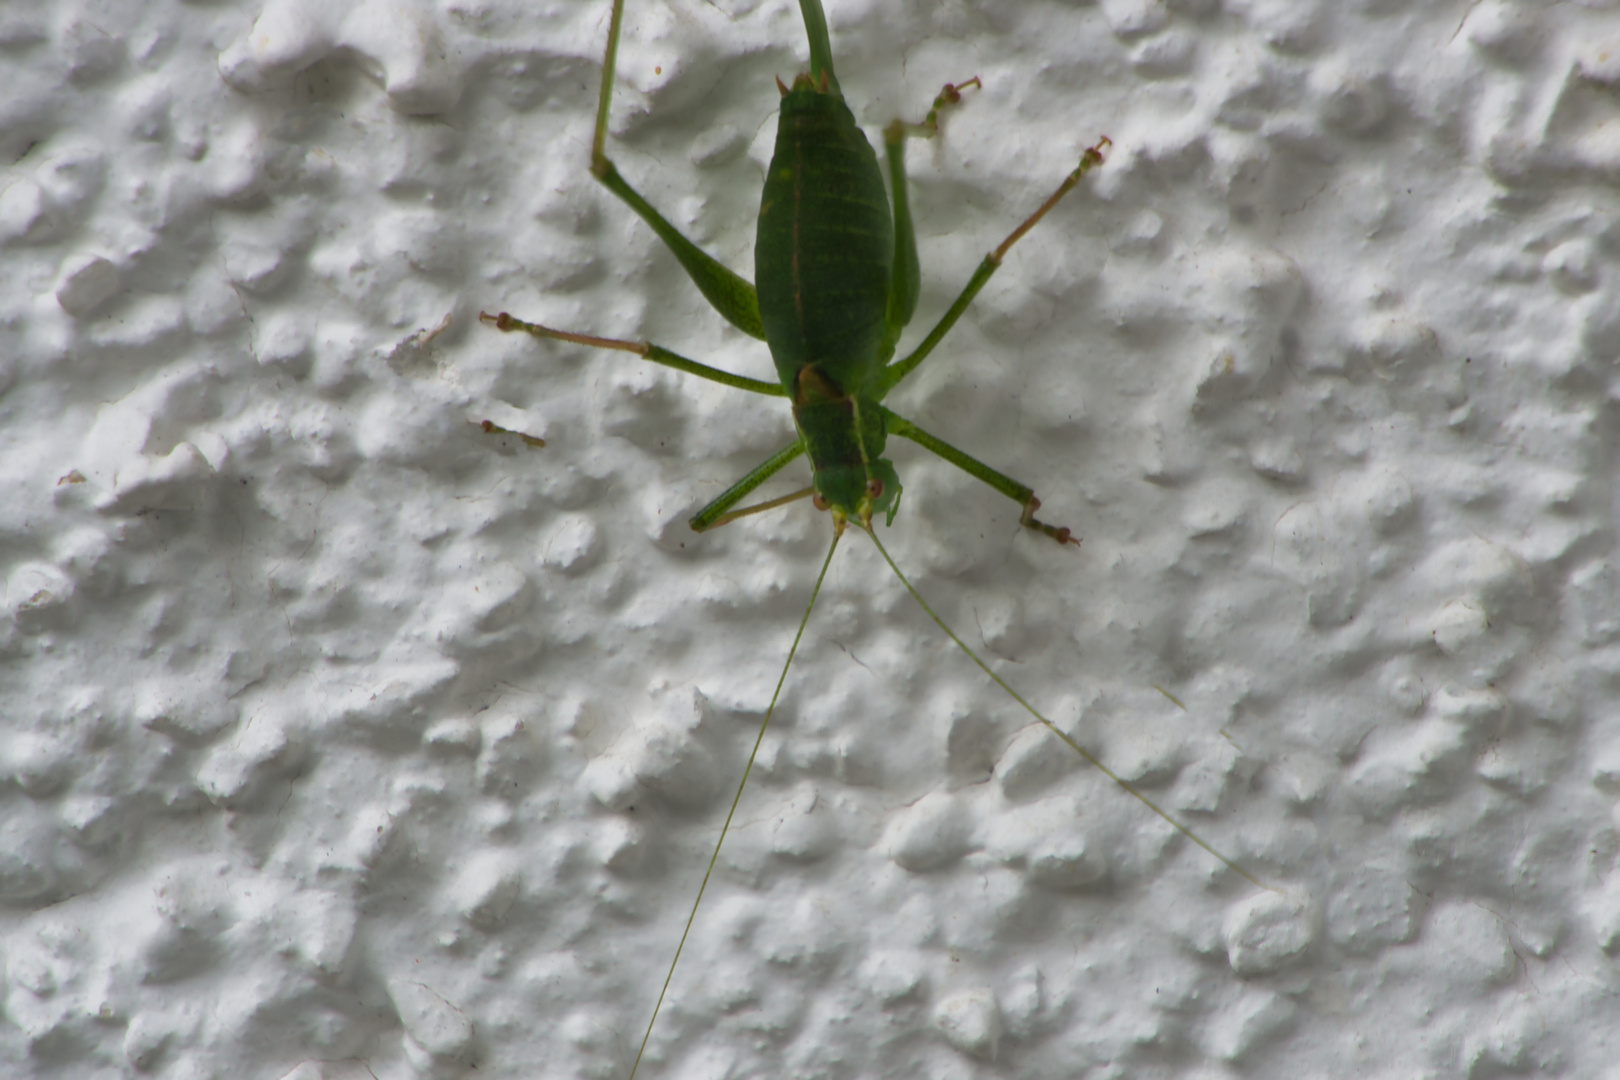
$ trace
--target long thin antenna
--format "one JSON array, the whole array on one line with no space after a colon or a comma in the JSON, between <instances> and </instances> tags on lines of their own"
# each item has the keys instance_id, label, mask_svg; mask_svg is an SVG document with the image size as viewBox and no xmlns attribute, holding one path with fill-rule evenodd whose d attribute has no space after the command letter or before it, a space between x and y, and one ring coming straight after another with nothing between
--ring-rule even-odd
<instances>
[{"instance_id":1,"label":"long thin antenna","mask_svg":"<svg viewBox=\"0 0 1620 1080\"><path fill-rule=\"evenodd\" d=\"M1249 882L1260 888L1276 891L1259 880L1235 862L1214 848L1130 783L1122 778L1033 707L963 642L928 604L900 570L878 538L875 529L867 528L867 532L891 570L915 600L942 631L961 650L1012 699L1083 758L1191 841Z\"/></svg>"},{"instance_id":2,"label":"long thin antenna","mask_svg":"<svg viewBox=\"0 0 1620 1080\"><path fill-rule=\"evenodd\" d=\"M803 614L765 715L760 725L744 771L730 806L661 989L627 1080L633 1080L646 1049L654 1026L672 981L675 970L695 921L696 915L718 860L719 854L734 817L759 749L772 717L790 667L797 651L843 530L841 526L835 529L833 539Z\"/></svg>"}]
</instances>

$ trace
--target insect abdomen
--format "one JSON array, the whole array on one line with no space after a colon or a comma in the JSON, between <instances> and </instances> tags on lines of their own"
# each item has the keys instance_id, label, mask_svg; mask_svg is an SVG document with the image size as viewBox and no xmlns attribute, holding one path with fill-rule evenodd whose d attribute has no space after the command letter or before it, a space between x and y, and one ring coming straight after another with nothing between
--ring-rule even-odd
<instances>
[{"instance_id":1,"label":"insect abdomen","mask_svg":"<svg viewBox=\"0 0 1620 1080\"><path fill-rule=\"evenodd\" d=\"M798 368L810 363L847 392L856 392L876 365L883 338L893 255L893 223L875 154L839 95L817 90L803 75L782 99L776 146L764 188L756 241L755 270L761 320L781 380L791 393Z\"/></svg>"}]
</instances>

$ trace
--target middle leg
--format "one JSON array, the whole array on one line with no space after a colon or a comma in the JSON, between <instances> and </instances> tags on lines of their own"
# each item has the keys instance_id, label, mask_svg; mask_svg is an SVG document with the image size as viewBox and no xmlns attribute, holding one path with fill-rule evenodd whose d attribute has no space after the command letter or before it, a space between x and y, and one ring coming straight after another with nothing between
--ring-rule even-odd
<instances>
[{"instance_id":1,"label":"middle leg","mask_svg":"<svg viewBox=\"0 0 1620 1080\"><path fill-rule=\"evenodd\" d=\"M1073 536L1070 528L1050 525L1034 517L1041 505L1032 488L995 469L954 446L925 431L889 410L882 408L887 431L915 442L1020 504L1023 509L1020 519L1020 525L1039 531L1063 544L1080 545L1081 541Z\"/></svg>"},{"instance_id":2,"label":"middle leg","mask_svg":"<svg viewBox=\"0 0 1620 1080\"><path fill-rule=\"evenodd\" d=\"M634 353L649 361L736 388L767 396L787 396L780 383L764 381L738 375L691 360L655 344L607 338L558 330L521 320L502 312L497 315L480 312L480 321L491 324L503 332L523 331L542 339L564 341L593 347Z\"/></svg>"},{"instance_id":3,"label":"middle leg","mask_svg":"<svg viewBox=\"0 0 1620 1080\"><path fill-rule=\"evenodd\" d=\"M1088 173L1103 162L1103 151L1113 143L1105 136L1094 145L1085 150L1078 165L1034 212L1014 229L996 248L983 259L965 287L945 314L911 354L885 368L878 394L880 399L926 359L999 267L1008 250L1035 226Z\"/></svg>"},{"instance_id":4,"label":"middle leg","mask_svg":"<svg viewBox=\"0 0 1620 1080\"><path fill-rule=\"evenodd\" d=\"M910 123L896 119L885 128L884 139L894 216L894 260L887 317L888 337L887 344L891 349L914 314L920 290L920 271L914 227L911 215L904 160L905 140L912 137L930 138L938 133L940 112L961 102L961 90L982 85L976 76L960 84L945 84L922 123Z\"/></svg>"}]
</instances>

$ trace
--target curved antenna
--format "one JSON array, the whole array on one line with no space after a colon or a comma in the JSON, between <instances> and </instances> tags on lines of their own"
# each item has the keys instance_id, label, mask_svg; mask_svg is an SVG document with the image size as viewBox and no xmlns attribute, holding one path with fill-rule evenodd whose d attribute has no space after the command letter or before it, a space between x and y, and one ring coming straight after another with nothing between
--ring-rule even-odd
<instances>
[{"instance_id":1,"label":"curved antenna","mask_svg":"<svg viewBox=\"0 0 1620 1080\"><path fill-rule=\"evenodd\" d=\"M1278 890L1265 884L1234 861L1217 850L1134 786L1117 774L1033 707L964 643L926 602L897 566L877 536L875 529L867 528L867 532L891 570L914 599L948 638L1012 699L1083 758L1184 836L1253 885L1274 892Z\"/></svg>"},{"instance_id":2,"label":"curved antenna","mask_svg":"<svg viewBox=\"0 0 1620 1080\"><path fill-rule=\"evenodd\" d=\"M695 921L696 915L717 863L719 854L734 817L761 744L773 714L790 667L801 641L843 530L840 522L835 528L834 536L799 624L764 718L760 725L744 771L728 811L662 986L627 1079L634 1080L677 966Z\"/></svg>"}]
</instances>

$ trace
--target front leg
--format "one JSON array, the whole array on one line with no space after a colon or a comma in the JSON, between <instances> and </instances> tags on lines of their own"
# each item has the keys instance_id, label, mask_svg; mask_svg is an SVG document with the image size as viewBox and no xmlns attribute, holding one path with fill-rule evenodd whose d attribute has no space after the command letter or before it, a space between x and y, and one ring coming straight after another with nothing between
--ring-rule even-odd
<instances>
[{"instance_id":1,"label":"front leg","mask_svg":"<svg viewBox=\"0 0 1620 1080\"><path fill-rule=\"evenodd\" d=\"M1081 544L1068 527L1054 526L1041 521L1034 516L1041 504L1031 488L1004 474L883 407L883 416L887 432L915 442L1022 505L1021 525L1039 531L1063 544Z\"/></svg>"}]
</instances>

